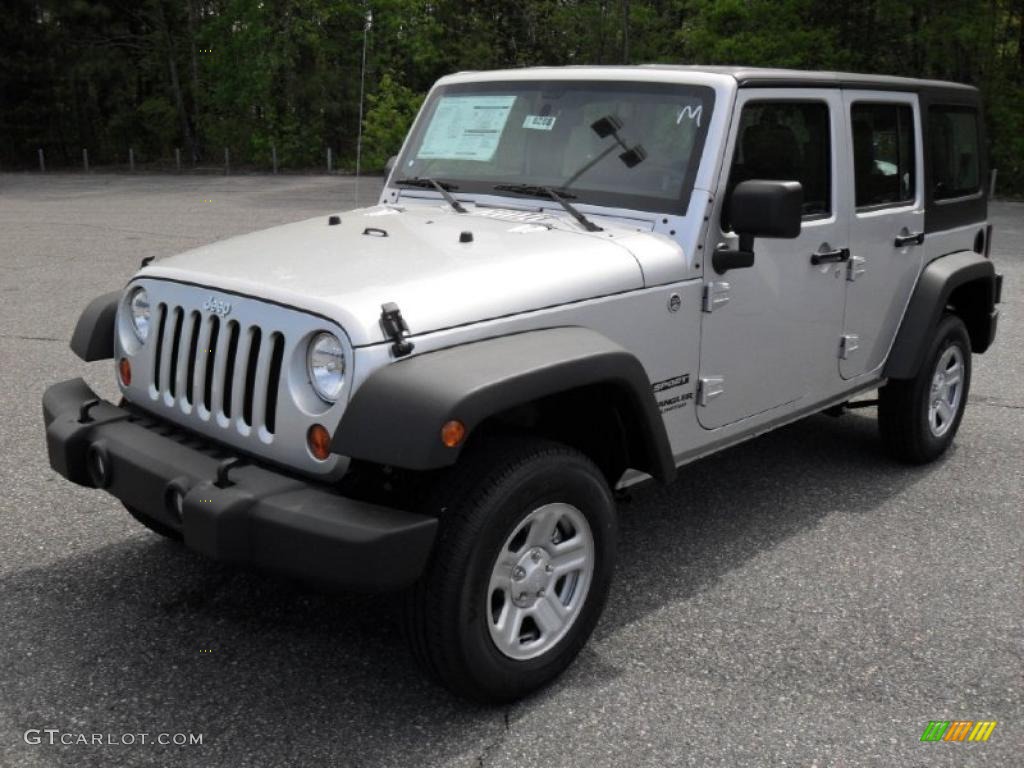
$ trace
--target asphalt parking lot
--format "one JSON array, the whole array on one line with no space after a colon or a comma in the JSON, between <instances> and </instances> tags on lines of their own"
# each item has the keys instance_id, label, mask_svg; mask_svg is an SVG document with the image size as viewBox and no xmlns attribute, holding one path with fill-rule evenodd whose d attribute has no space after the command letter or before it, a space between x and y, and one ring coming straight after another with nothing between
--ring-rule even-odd
<instances>
[{"instance_id":1,"label":"asphalt parking lot","mask_svg":"<svg viewBox=\"0 0 1024 768\"><path fill-rule=\"evenodd\" d=\"M337 177L181 177L0 174L0 735L0 765L391 766L1018 766L1024 750L1022 565L1024 561L1024 204L993 204L994 259L1006 278L999 335L992 352L976 358L971 399L954 451L924 469L894 465L880 453L872 408L839 418L817 416L688 467L671 488L641 487L623 507L619 573L604 618L576 664L554 686L508 709L485 709L462 703L421 678L404 648L389 602L378 597L327 594L267 575L214 564L144 530L107 495L71 485L49 470L39 404L45 385L81 374L107 398L116 393L110 363L82 364L67 347L75 319L90 298L124 284L143 256L163 256L228 235L354 207L353 182ZM50 728L73 734L202 733L202 745L180 746L26 744L25 730ZM930 720L998 720L988 743L921 743L918 738ZM361 199L373 202L380 180L362 180Z\"/></svg>"}]
</instances>

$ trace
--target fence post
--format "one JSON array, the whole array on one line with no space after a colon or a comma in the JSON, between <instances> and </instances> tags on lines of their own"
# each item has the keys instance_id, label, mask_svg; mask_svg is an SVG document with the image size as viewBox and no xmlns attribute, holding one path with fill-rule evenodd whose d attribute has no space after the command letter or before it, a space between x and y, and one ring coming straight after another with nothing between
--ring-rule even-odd
<instances>
[{"instance_id":1,"label":"fence post","mask_svg":"<svg viewBox=\"0 0 1024 768\"><path fill-rule=\"evenodd\" d=\"M176 148L175 151L176 173L181 173L181 159L180 148Z\"/></svg>"},{"instance_id":2,"label":"fence post","mask_svg":"<svg viewBox=\"0 0 1024 768\"><path fill-rule=\"evenodd\" d=\"M88 173L89 171L88 151L87 148L83 148L82 152L83 160L83 168L84 172Z\"/></svg>"},{"instance_id":3,"label":"fence post","mask_svg":"<svg viewBox=\"0 0 1024 768\"><path fill-rule=\"evenodd\" d=\"M129 148L129 168L130 172L134 172L135 168L135 163L134 152L133 148Z\"/></svg>"},{"instance_id":4,"label":"fence post","mask_svg":"<svg viewBox=\"0 0 1024 768\"><path fill-rule=\"evenodd\" d=\"M997 177L998 169L992 169L991 173L990 186L989 197L992 198L995 196Z\"/></svg>"},{"instance_id":5,"label":"fence post","mask_svg":"<svg viewBox=\"0 0 1024 768\"><path fill-rule=\"evenodd\" d=\"M224 152L225 171L225 175L229 175L230 171L230 157L229 150L226 146Z\"/></svg>"},{"instance_id":6,"label":"fence post","mask_svg":"<svg viewBox=\"0 0 1024 768\"><path fill-rule=\"evenodd\" d=\"M44 151L41 147L38 150L38 155L40 170L41 173L45 173L46 170L45 165Z\"/></svg>"},{"instance_id":7,"label":"fence post","mask_svg":"<svg viewBox=\"0 0 1024 768\"><path fill-rule=\"evenodd\" d=\"M272 164L273 174L277 175L278 169L278 162L276 149L276 145L272 144Z\"/></svg>"},{"instance_id":8,"label":"fence post","mask_svg":"<svg viewBox=\"0 0 1024 768\"><path fill-rule=\"evenodd\" d=\"M327 149L327 171L329 175L332 171L332 150L329 146Z\"/></svg>"}]
</instances>

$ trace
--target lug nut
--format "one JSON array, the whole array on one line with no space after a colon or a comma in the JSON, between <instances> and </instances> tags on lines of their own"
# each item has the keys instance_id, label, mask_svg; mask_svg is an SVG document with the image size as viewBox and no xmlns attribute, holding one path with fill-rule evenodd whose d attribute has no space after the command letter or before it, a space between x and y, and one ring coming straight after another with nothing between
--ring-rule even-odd
<instances>
[{"instance_id":1,"label":"lug nut","mask_svg":"<svg viewBox=\"0 0 1024 768\"><path fill-rule=\"evenodd\" d=\"M553 571L553 567L550 563L545 566L545 572L549 574L554 572Z\"/></svg>"},{"instance_id":2,"label":"lug nut","mask_svg":"<svg viewBox=\"0 0 1024 768\"><path fill-rule=\"evenodd\" d=\"M544 597L545 595L545 591L542 587L541 589L539 589L537 593L537 597Z\"/></svg>"},{"instance_id":3,"label":"lug nut","mask_svg":"<svg viewBox=\"0 0 1024 768\"><path fill-rule=\"evenodd\" d=\"M531 553L531 559L535 562L539 562L541 558L541 553L539 549L534 549Z\"/></svg>"},{"instance_id":4,"label":"lug nut","mask_svg":"<svg viewBox=\"0 0 1024 768\"><path fill-rule=\"evenodd\" d=\"M516 566L512 572L512 576L514 580L522 580L525 576L525 571L521 566Z\"/></svg>"}]
</instances>

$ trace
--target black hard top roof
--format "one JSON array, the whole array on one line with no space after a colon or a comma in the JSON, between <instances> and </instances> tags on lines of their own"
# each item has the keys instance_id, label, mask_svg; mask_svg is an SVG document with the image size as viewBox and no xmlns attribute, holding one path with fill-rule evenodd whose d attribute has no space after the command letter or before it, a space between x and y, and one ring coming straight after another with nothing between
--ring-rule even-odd
<instances>
[{"instance_id":1,"label":"black hard top roof","mask_svg":"<svg viewBox=\"0 0 1024 768\"><path fill-rule=\"evenodd\" d=\"M740 87L813 87L852 88L883 90L920 91L926 90L959 91L965 94L978 91L972 86L953 82L892 76L837 72L713 65L683 65L652 64L643 66L659 69L700 72L733 76Z\"/></svg>"}]
</instances>

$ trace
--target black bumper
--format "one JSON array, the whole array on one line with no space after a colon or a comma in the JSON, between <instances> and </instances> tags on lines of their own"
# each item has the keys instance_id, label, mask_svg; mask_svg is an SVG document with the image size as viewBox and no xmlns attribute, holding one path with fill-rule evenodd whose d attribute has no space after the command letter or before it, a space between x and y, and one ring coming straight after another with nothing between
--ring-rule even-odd
<instances>
[{"instance_id":1,"label":"black bumper","mask_svg":"<svg viewBox=\"0 0 1024 768\"><path fill-rule=\"evenodd\" d=\"M198 440L185 438L170 429L155 429L152 422L98 398L81 378L52 385L44 394L43 406L50 466L69 480L88 487L101 487L148 518L182 533L186 545L218 561L246 563L316 582L356 589L397 589L411 584L420 576L433 544L438 522L433 518L343 497L327 486L254 465L237 465L218 481L218 469L225 457ZM175 493L181 493L181 515L176 512Z\"/></svg>"}]
</instances>

